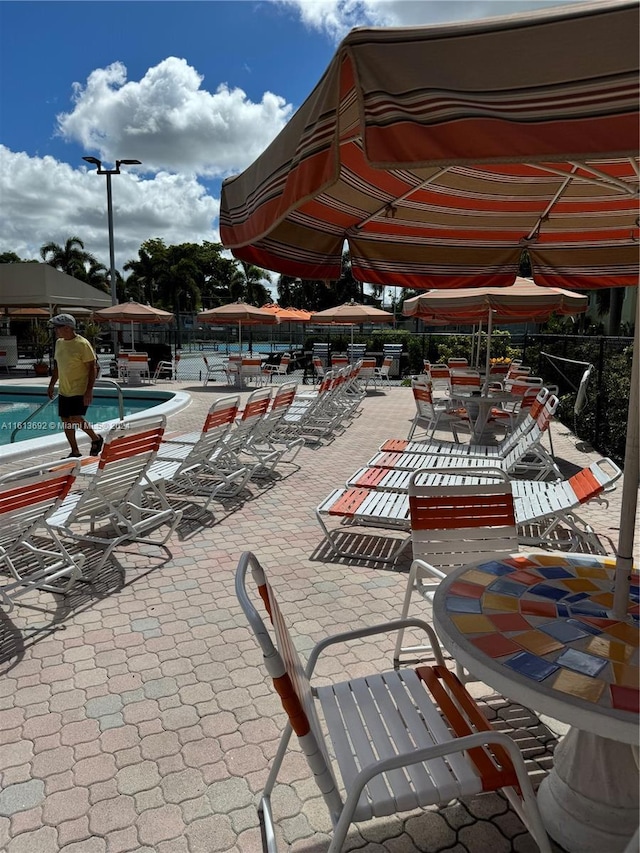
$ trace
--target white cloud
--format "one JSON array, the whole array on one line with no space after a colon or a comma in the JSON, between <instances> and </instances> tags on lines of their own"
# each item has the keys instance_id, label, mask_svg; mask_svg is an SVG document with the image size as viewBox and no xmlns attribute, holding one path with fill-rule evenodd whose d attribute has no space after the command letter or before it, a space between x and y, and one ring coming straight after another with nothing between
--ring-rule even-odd
<instances>
[{"instance_id":1,"label":"white cloud","mask_svg":"<svg viewBox=\"0 0 640 853\"><path fill-rule=\"evenodd\" d=\"M0 196L3 200L0 251L14 251L22 258L39 258L40 245L52 241L62 244L71 236L79 236L85 244L85 249L95 255L105 266L109 267L108 232L105 178L90 169L75 169L50 157L39 158L13 152L0 145ZM192 176L160 172L148 181L125 170L112 180L116 266L120 271L125 262L136 257L141 243L149 238L160 237L168 244L185 242L218 241L217 221L220 201L208 194L206 188Z\"/></svg>"},{"instance_id":2,"label":"white cloud","mask_svg":"<svg viewBox=\"0 0 640 853\"><path fill-rule=\"evenodd\" d=\"M121 62L92 72L84 85L74 84L74 110L57 116L58 135L98 156L109 169L117 158L141 159L142 167L126 167L112 181L116 266L119 270L128 259L135 258L142 241L158 236L167 243L219 241L217 225L219 201L201 181L243 171L264 149L288 121L293 109L284 99L267 91L256 104L240 89L221 84L213 94L201 88L202 77L184 61L171 56L147 71L140 81L127 81L127 70ZM60 243L76 234L106 267L109 259L105 177L97 175L92 167L74 168L51 157L40 158L0 147L0 195L5 213L0 230L0 251L13 251L25 258L37 258L41 244L52 241Z\"/></svg>"},{"instance_id":3,"label":"white cloud","mask_svg":"<svg viewBox=\"0 0 640 853\"><path fill-rule=\"evenodd\" d=\"M294 108L281 97L266 91L259 103L252 103L243 90L221 83L213 94L201 88L203 77L183 59L169 57L147 71L140 81L128 81L126 67L119 62L92 72L84 85L74 83L74 109L57 117L58 131L65 139L78 142L90 150L97 150L101 159L113 161L123 157L142 160L145 170L190 173L208 177L228 175L242 170L262 152L287 122Z\"/></svg>"},{"instance_id":4,"label":"white cloud","mask_svg":"<svg viewBox=\"0 0 640 853\"><path fill-rule=\"evenodd\" d=\"M335 40L343 38L354 26L414 26L508 15L551 6L565 5L582 0L419 0L322 0L274 0L282 5L295 9L303 23L311 29L326 33Z\"/></svg>"}]
</instances>

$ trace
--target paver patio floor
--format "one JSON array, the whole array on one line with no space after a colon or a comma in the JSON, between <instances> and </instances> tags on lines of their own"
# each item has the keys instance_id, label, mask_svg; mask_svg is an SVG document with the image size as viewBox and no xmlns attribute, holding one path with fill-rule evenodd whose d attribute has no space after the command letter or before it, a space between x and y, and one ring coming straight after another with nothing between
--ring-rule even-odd
<instances>
[{"instance_id":1,"label":"paver patio floor","mask_svg":"<svg viewBox=\"0 0 640 853\"><path fill-rule=\"evenodd\" d=\"M12 612L0 614L0 850L15 853L255 853L261 849L255 805L277 745L284 718L234 594L234 572L241 552L252 549L268 570L300 650L304 653L322 636L352 627L357 621L372 624L398 615L406 581L407 558L394 568L328 557L314 514L315 506L375 452L385 438L406 436L414 405L409 388L393 387L384 393L369 393L359 417L329 445L303 448L294 465L281 464L278 479L269 485L251 484L248 498L225 507L216 503L206 526L186 522L170 542L170 555L145 545L122 549L92 584L79 586L66 598L34 592L20 598ZM360 826L349 835L349 847L366 853L416 851L463 853L528 853L535 845L501 795L485 795L442 808ZM284 847L296 853L322 853L327 847L328 815L299 753L288 757L273 799ZM472 687L498 728L515 730L536 784L550 768L554 744L564 728L498 696L481 684ZM184 385L194 396L188 409L170 418L170 431L200 428L210 402L227 388ZM610 549L617 539L621 486L612 493L609 508L596 505L582 512ZM554 425L554 450L569 472L597 458L561 425ZM391 640L375 645L357 646L349 659L355 672L373 662L391 666Z\"/></svg>"}]
</instances>

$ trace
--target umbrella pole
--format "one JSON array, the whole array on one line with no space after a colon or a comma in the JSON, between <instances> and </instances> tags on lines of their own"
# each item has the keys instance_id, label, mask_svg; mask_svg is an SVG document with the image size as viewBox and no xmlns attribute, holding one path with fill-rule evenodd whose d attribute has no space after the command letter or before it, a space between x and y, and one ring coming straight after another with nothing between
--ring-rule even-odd
<instances>
[{"instance_id":1,"label":"umbrella pole","mask_svg":"<svg viewBox=\"0 0 640 853\"><path fill-rule=\"evenodd\" d=\"M239 320L238 323L238 352L240 357L242 357L242 329L241 320Z\"/></svg>"},{"instance_id":2,"label":"umbrella pole","mask_svg":"<svg viewBox=\"0 0 640 853\"><path fill-rule=\"evenodd\" d=\"M621 501L622 506L616 563L613 611L613 617L622 620L626 618L629 602L629 595L631 572L633 561L634 536L637 506L638 482L640 471L639 459L640 455L640 410L640 358L639 354L640 340L640 297L637 302L628 415L628 425L625 449L624 472Z\"/></svg>"},{"instance_id":3,"label":"umbrella pole","mask_svg":"<svg viewBox=\"0 0 640 853\"><path fill-rule=\"evenodd\" d=\"M490 381L489 377L490 373L490 349L492 330L492 312L489 308L487 324L487 344L485 362L485 381L483 391L484 396L488 395Z\"/></svg>"},{"instance_id":4,"label":"umbrella pole","mask_svg":"<svg viewBox=\"0 0 640 853\"><path fill-rule=\"evenodd\" d=\"M131 350L133 351L135 350L134 333L134 324L132 320L131 323Z\"/></svg>"}]
</instances>

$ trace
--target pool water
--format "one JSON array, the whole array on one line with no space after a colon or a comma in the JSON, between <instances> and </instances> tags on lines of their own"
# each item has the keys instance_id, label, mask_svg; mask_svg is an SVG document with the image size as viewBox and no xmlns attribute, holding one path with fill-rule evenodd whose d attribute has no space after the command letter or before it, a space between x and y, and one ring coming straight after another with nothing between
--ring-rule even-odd
<instances>
[{"instance_id":1,"label":"pool water","mask_svg":"<svg viewBox=\"0 0 640 853\"><path fill-rule=\"evenodd\" d=\"M0 446L54 434L61 434L62 426L57 413L57 400L51 401L38 414L34 414L48 399L45 389L24 386L0 387ZM107 422L119 419L119 409L117 393L109 389L97 389L94 393L94 401L87 410L86 419L97 431L104 431ZM125 417L164 404L174 396L172 392L150 391L138 391L123 389L124 413ZM24 426L16 430L25 420Z\"/></svg>"}]
</instances>

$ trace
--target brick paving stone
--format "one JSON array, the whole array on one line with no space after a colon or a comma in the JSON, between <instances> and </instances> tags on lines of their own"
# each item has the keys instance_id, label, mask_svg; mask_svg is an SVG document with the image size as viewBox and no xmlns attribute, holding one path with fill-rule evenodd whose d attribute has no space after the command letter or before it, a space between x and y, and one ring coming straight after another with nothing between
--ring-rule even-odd
<instances>
[{"instance_id":1,"label":"brick paving stone","mask_svg":"<svg viewBox=\"0 0 640 853\"><path fill-rule=\"evenodd\" d=\"M133 799L129 796L121 795L113 798L102 800L92 805L89 811L89 822L92 833L104 836L115 830L119 830L131 825L135 820L136 816Z\"/></svg>"},{"instance_id":2,"label":"brick paving stone","mask_svg":"<svg viewBox=\"0 0 640 853\"><path fill-rule=\"evenodd\" d=\"M59 847L62 848L69 844L90 838L89 824L87 815L83 816L75 820L66 821L57 825L58 841Z\"/></svg>"},{"instance_id":3,"label":"brick paving stone","mask_svg":"<svg viewBox=\"0 0 640 853\"><path fill-rule=\"evenodd\" d=\"M89 807L88 788L76 787L70 790L51 794L45 801L43 811L43 819L44 823L56 826L60 823L77 819L86 814Z\"/></svg>"},{"instance_id":4,"label":"brick paving stone","mask_svg":"<svg viewBox=\"0 0 640 853\"><path fill-rule=\"evenodd\" d=\"M144 790L148 790L155 787L159 783L161 778L156 763L151 761L142 761L140 763L120 769L117 773L115 778L119 792L123 794L136 794Z\"/></svg>"},{"instance_id":5,"label":"brick paving stone","mask_svg":"<svg viewBox=\"0 0 640 853\"><path fill-rule=\"evenodd\" d=\"M45 793L44 781L37 779L31 779L18 784L10 785L6 785L0 793L0 816L9 817L18 812L28 810L39 804L43 801Z\"/></svg>"},{"instance_id":6,"label":"brick paving stone","mask_svg":"<svg viewBox=\"0 0 640 853\"><path fill-rule=\"evenodd\" d=\"M34 831L21 834L11 839L6 849L6 853L54 853L57 849L57 835L56 830L52 827L41 827Z\"/></svg>"},{"instance_id":7,"label":"brick paving stone","mask_svg":"<svg viewBox=\"0 0 640 853\"><path fill-rule=\"evenodd\" d=\"M141 815L137 822L140 841L144 844L156 845L160 842L179 837L184 831L184 826L180 809L177 805L168 804L159 808L147 810Z\"/></svg>"}]
</instances>

